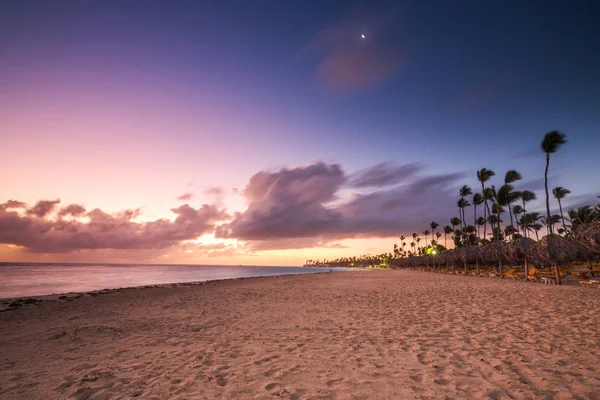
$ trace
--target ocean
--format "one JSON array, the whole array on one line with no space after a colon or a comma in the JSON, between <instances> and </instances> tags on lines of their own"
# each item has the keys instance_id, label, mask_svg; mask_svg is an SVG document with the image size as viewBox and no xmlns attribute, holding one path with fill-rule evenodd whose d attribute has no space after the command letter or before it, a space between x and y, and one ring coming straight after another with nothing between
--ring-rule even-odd
<instances>
[{"instance_id":1,"label":"ocean","mask_svg":"<svg viewBox=\"0 0 600 400\"><path fill-rule=\"evenodd\" d=\"M0 263L0 298L26 297L73 292L80 292L159 284L203 281L249 277L327 272L330 268L278 267L256 266L179 265L133 264L68 264L46 263ZM333 268L334 271L349 270Z\"/></svg>"}]
</instances>

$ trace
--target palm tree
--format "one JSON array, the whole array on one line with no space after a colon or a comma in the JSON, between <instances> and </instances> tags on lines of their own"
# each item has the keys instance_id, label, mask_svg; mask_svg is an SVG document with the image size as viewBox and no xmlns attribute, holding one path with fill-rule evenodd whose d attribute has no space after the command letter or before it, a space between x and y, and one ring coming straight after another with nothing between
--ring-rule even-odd
<instances>
[{"instance_id":1,"label":"palm tree","mask_svg":"<svg viewBox=\"0 0 600 400\"><path fill-rule=\"evenodd\" d=\"M432 237L432 241L435 234L435 229L440 225L437 222L433 221L429 223L429 225L432 230L431 233Z\"/></svg>"},{"instance_id":2,"label":"palm tree","mask_svg":"<svg viewBox=\"0 0 600 400\"><path fill-rule=\"evenodd\" d=\"M485 191L485 183L491 179L495 175L494 171L490 170L486 168L481 168L483 169L477 171L477 177L481 185L482 189L482 193L484 197L484 220L487 221L487 216L491 213L490 212ZM486 238L487 230L487 222L484 225L484 238Z\"/></svg>"},{"instance_id":3,"label":"palm tree","mask_svg":"<svg viewBox=\"0 0 600 400\"><path fill-rule=\"evenodd\" d=\"M522 177L520 173L515 170L508 170L505 175L504 184L510 184L522 179Z\"/></svg>"},{"instance_id":4,"label":"palm tree","mask_svg":"<svg viewBox=\"0 0 600 400\"><path fill-rule=\"evenodd\" d=\"M472 190L468 185L464 185L459 191L461 198L458 205L460 207L458 208L462 210L462 215L459 216L462 218L463 224L463 229L467 227L466 220L464 210L464 208L470 206L470 203L464 198L472 194ZM462 207L461 205L462 202Z\"/></svg>"},{"instance_id":5,"label":"palm tree","mask_svg":"<svg viewBox=\"0 0 600 400\"><path fill-rule=\"evenodd\" d=\"M566 135L563 133L555 130L550 132L545 135L542 141L540 146L542 151L546 154L546 163L544 179L545 185L546 203L547 221L549 219L548 230L551 235L553 232L552 228L552 224L550 220L551 215L550 212L549 198L548 183L548 174L550 159L550 154L556 152L562 145L566 143Z\"/></svg>"},{"instance_id":6,"label":"palm tree","mask_svg":"<svg viewBox=\"0 0 600 400\"><path fill-rule=\"evenodd\" d=\"M447 225L445 226L444 227L444 247L447 248L447 235L453 233L454 229L453 228Z\"/></svg>"},{"instance_id":7,"label":"palm tree","mask_svg":"<svg viewBox=\"0 0 600 400\"><path fill-rule=\"evenodd\" d=\"M454 217L450 219L450 222L452 226L452 233L454 234L453 239L453 241L455 245L456 248L457 246L457 242L456 237L460 237L462 235L462 231L457 230L456 227L461 225L462 224L462 220L458 217Z\"/></svg>"},{"instance_id":8,"label":"palm tree","mask_svg":"<svg viewBox=\"0 0 600 400\"><path fill-rule=\"evenodd\" d=\"M430 231L426 229L423 233L425 236L425 247L427 247L427 239L430 232Z\"/></svg>"},{"instance_id":9,"label":"palm tree","mask_svg":"<svg viewBox=\"0 0 600 400\"><path fill-rule=\"evenodd\" d=\"M557 200L559 205L560 214L562 222L563 228L566 232L567 227L566 226L562 208L561 199L565 198L565 196L571 193L569 190L562 187L555 187L552 191L552 192L554 196Z\"/></svg>"},{"instance_id":10,"label":"palm tree","mask_svg":"<svg viewBox=\"0 0 600 400\"><path fill-rule=\"evenodd\" d=\"M535 200L537 198L534 192L532 192L527 190L523 190L522 192L521 190L521 198L523 206L523 215L527 212L526 208L526 204L527 202ZM526 228L524 231L525 232L525 236L528 237Z\"/></svg>"},{"instance_id":11,"label":"palm tree","mask_svg":"<svg viewBox=\"0 0 600 400\"><path fill-rule=\"evenodd\" d=\"M540 223L544 218L537 212L533 212L531 213L525 213L521 218L521 224L525 229L530 230L535 230L536 236L536 240L539 240L538 232L542 225ZM536 226L539 225L539 227Z\"/></svg>"},{"instance_id":12,"label":"palm tree","mask_svg":"<svg viewBox=\"0 0 600 400\"><path fill-rule=\"evenodd\" d=\"M577 229L580 225L589 223L593 222L598 219L596 212L589 206L578 207L576 210L569 210L568 214L571 221L571 229L573 230Z\"/></svg>"},{"instance_id":13,"label":"palm tree","mask_svg":"<svg viewBox=\"0 0 600 400\"><path fill-rule=\"evenodd\" d=\"M521 197L521 193L513 190L513 186L510 184L505 184L498 190L497 197L497 202L503 209L504 207L508 208L510 217L510 225L513 231L514 230L511 204L517 201Z\"/></svg>"},{"instance_id":14,"label":"palm tree","mask_svg":"<svg viewBox=\"0 0 600 400\"><path fill-rule=\"evenodd\" d=\"M515 216L516 232L519 232L520 230L519 226L520 226L518 217L521 213L525 212L524 211L523 207L519 205L516 205L512 207L512 212L514 215Z\"/></svg>"},{"instance_id":15,"label":"palm tree","mask_svg":"<svg viewBox=\"0 0 600 400\"><path fill-rule=\"evenodd\" d=\"M475 193L472 198L472 202L474 207L474 225L478 227L476 229L477 239L479 239L479 227L477 224L477 206L482 204L484 201L483 195L479 193Z\"/></svg>"}]
</instances>

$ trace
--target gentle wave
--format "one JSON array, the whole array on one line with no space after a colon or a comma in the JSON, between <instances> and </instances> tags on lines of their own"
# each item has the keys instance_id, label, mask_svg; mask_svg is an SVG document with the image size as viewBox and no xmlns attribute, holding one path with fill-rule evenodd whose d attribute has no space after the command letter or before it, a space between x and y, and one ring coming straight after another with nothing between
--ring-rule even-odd
<instances>
[{"instance_id":1,"label":"gentle wave","mask_svg":"<svg viewBox=\"0 0 600 400\"><path fill-rule=\"evenodd\" d=\"M256 266L175 265L123 264L70 264L0 263L0 298L35 296L74 292L84 292L98 290L161 284L193 282L250 277L327 272L330 268L278 267Z\"/></svg>"}]
</instances>

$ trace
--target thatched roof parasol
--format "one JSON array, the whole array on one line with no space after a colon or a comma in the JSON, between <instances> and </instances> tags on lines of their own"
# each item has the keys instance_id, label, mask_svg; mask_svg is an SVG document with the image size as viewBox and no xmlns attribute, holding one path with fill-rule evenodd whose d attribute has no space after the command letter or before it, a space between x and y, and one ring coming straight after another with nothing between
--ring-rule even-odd
<instances>
[{"instance_id":1,"label":"thatched roof parasol","mask_svg":"<svg viewBox=\"0 0 600 400\"><path fill-rule=\"evenodd\" d=\"M466 247L466 261L469 263L474 263L483 261L482 252L481 247L480 247L476 245L473 245Z\"/></svg>"},{"instance_id":2,"label":"thatched roof parasol","mask_svg":"<svg viewBox=\"0 0 600 400\"><path fill-rule=\"evenodd\" d=\"M545 236L531 247L530 255L533 262L542 265L548 266L557 264L559 265L577 261L581 261L592 258L587 250L581 246L568 240L557 234L550 234Z\"/></svg>"},{"instance_id":3,"label":"thatched roof parasol","mask_svg":"<svg viewBox=\"0 0 600 400\"><path fill-rule=\"evenodd\" d=\"M516 240L506 245L505 252L508 260L512 262L520 262L526 258L530 258L530 253L532 248L536 242L532 239L524 237L521 237Z\"/></svg>"},{"instance_id":4,"label":"thatched roof parasol","mask_svg":"<svg viewBox=\"0 0 600 400\"><path fill-rule=\"evenodd\" d=\"M440 256L441 258L443 263L450 264L455 262L457 258L456 257L456 251L457 250L451 249L443 252L444 253Z\"/></svg>"},{"instance_id":5,"label":"thatched roof parasol","mask_svg":"<svg viewBox=\"0 0 600 400\"><path fill-rule=\"evenodd\" d=\"M573 241L582 246L588 251L595 254L600 254L600 221L596 221L588 224L583 225L574 231L570 237Z\"/></svg>"},{"instance_id":6,"label":"thatched roof parasol","mask_svg":"<svg viewBox=\"0 0 600 400\"><path fill-rule=\"evenodd\" d=\"M499 240L495 240L487 244L481 248L481 256L484 261L491 262L496 262L501 260L505 260L507 259L505 251L507 244L503 241Z\"/></svg>"},{"instance_id":7,"label":"thatched roof parasol","mask_svg":"<svg viewBox=\"0 0 600 400\"><path fill-rule=\"evenodd\" d=\"M467 258L467 254L466 247L459 247L454 250L454 254L455 260L463 262L466 262Z\"/></svg>"}]
</instances>

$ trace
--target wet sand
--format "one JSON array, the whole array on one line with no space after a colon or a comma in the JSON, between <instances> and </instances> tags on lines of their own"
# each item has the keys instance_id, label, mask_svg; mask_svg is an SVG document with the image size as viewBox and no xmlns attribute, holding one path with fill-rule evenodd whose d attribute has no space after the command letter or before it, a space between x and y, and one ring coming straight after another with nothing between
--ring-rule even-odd
<instances>
[{"instance_id":1,"label":"wet sand","mask_svg":"<svg viewBox=\"0 0 600 400\"><path fill-rule=\"evenodd\" d=\"M455 276L413 271L363 271L223 281L199 285L180 285L112 290L31 304L0 313L0 399L111 399L128 398L159 399L260 399L265 398L306 399L523 398L600 399L600 329L600 290L568 286L553 286L495 279Z\"/></svg>"}]
</instances>

